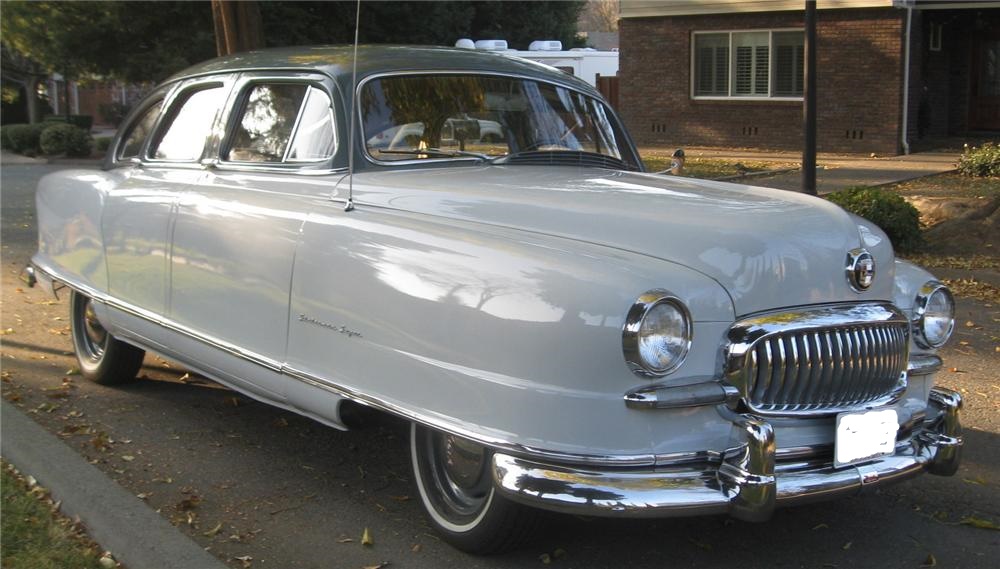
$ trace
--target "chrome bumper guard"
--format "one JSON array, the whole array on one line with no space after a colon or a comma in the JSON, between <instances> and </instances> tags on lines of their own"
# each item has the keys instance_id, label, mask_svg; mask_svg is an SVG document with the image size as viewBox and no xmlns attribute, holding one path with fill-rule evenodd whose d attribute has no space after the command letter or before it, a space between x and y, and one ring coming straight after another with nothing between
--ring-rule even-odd
<instances>
[{"instance_id":1,"label":"chrome bumper guard","mask_svg":"<svg viewBox=\"0 0 1000 569\"><path fill-rule=\"evenodd\" d=\"M739 415L733 422L733 447L723 455L721 464L636 470L592 470L582 467L549 465L501 453L493 454L494 484L500 493L511 500L550 510L580 515L619 517L668 517L727 513L736 518L748 521L764 521L770 517L775 507L830 499L850 495L912 477L926 471L938 475L953 475L958 467L963 443L959 416L962 400L958 393L944 388L934 388L930 396L927 421L906 441L897 443L896 454L863 464L836 469L830 464L819 466L776 466L776 448L773 428L766 420L750 415Z\"/></svg>"}]
</instances>

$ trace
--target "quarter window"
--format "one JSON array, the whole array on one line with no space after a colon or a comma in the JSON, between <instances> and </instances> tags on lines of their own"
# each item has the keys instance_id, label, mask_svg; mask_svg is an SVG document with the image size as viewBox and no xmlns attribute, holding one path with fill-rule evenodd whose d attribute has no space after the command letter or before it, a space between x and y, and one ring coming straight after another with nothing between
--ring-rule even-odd
<instances>
[{"instance_id":1,"label":"quarter window","mask_svg":"<svg viewBox=\"0 0 1000 569\"><path fill-rule=\"evenodd\" d=\"M696 32L693 37L693 93L695 97L730 98L802 97L804 78L804 34L801 30L785 31L772 31L765 30L710 33Z\"/></svg>"},{"instance_id":2,"label":"quarter window","mask_svg":"<svg viewBox=\"0 0 1000 569\"><path fill-rule=\"evenodd\" d=\"M149 153L154 159L184 161L196 160L201 157L207 138L211 131L218 110L224 101L226 92L221 85L190 92L174 105L176 109L165 130Z\"/></svg>"},{"instance_id":3,"label":"quarter window","mask_svg":"<svg viewBox=\"0 0 1000 569\"><path fill-rule=\"evenodd\" d=\"M138 157L144 143L150 134L154 126L162 105L162 100L150 106L131 126L120 147L118 159L126 159Z\"/></svg>"},{"instance_id":4,"label":"quarter window","mask_svg":"<svg viewBox=\"0 0 1000 569\"><path fill-rule=\"evenodd\" d=\"M255 84L248 90L238 119L232 133L232 141L223 158L228 161L277 163L288 162L306 162L326 159L332 156L335 143L330 99L324 91L308 85L291 83Z\"/></svg>"}]
</instances>

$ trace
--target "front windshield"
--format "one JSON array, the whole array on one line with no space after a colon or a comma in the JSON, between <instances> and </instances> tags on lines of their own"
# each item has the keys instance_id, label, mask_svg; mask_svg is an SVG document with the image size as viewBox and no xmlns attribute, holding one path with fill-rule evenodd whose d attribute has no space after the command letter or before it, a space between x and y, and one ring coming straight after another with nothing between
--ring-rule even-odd
<instances>
[{"instance_id":1,"label":"front windshield","mask_svg":"<svg viewBox=\"0 0 1000 569\"><path fill-rule=\"evenodd\" d=\"M527 152L585 152L621 160L623 167L635 167L632 154L604 104L593 98L567 88L528 79L469 74L463 75L409 75L379 78L366 83L361 94L360 106L367 151L374 158L381 161L432 159L478 155L495 158Z\"/></svg>"}]
</instances>

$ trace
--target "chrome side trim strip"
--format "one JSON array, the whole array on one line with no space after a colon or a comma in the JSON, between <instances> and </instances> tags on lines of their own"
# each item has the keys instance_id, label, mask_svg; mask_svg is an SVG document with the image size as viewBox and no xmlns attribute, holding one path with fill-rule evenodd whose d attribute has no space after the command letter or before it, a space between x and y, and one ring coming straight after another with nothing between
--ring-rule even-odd
<instances>
[{"instance_id":1,"label":"chrome side trim strip","mask_svg":"<svg viewBox=\"0 0 1000 569\"><path fill-rule=\"evenodd\" d=\"M908 365L907 373L911 376L926 375L932 374L938 372L943 366L943 359L936 355L924 354L926 355L915 355L911 356Z\"/></svg>"},{"instance_id":2,"label":"chrome side trim strip","mask_svg":"<svg viewBox=\"0 0 1000 569\"><path fill-rule=\"evenodd\" d=\"M567 453L509 443L501 439L482 435L422 413L416 412L390 401L363 393L250 351L193 330L185 326L119 300L85 285L56 276L55 272L33 260L32 264L40 271L103 304L149 322L156 324L257 365L350 400L442 431L469 439L483 445L512 455L576 465L600 466L613 468L654 466L658 462L654 454L622 455L591 455ZM671 460L690 461L696 453L671 455Z\"/></svg>"}]
</instances>

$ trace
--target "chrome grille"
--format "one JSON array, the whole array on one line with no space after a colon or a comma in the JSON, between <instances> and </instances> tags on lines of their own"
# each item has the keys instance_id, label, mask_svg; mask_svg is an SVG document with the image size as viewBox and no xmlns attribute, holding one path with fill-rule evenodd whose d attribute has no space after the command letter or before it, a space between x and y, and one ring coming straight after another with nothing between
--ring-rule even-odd
<instances>
[{"instance_id":1,"label":"chrome grille","mask_svg":"<svg viewBox=\"0 0 1000 569\"><path fill-rule=\"evenodd\" d=\"M909 325L904 315L891 305L862 304L769 315L737 323L731 331L727 367L727 379L741 390L745 403L754 411L766 414L791 414L807 412L834 412L889 398L906 386L904 372L908 360Z\"/></svg>"}]
</instances>

